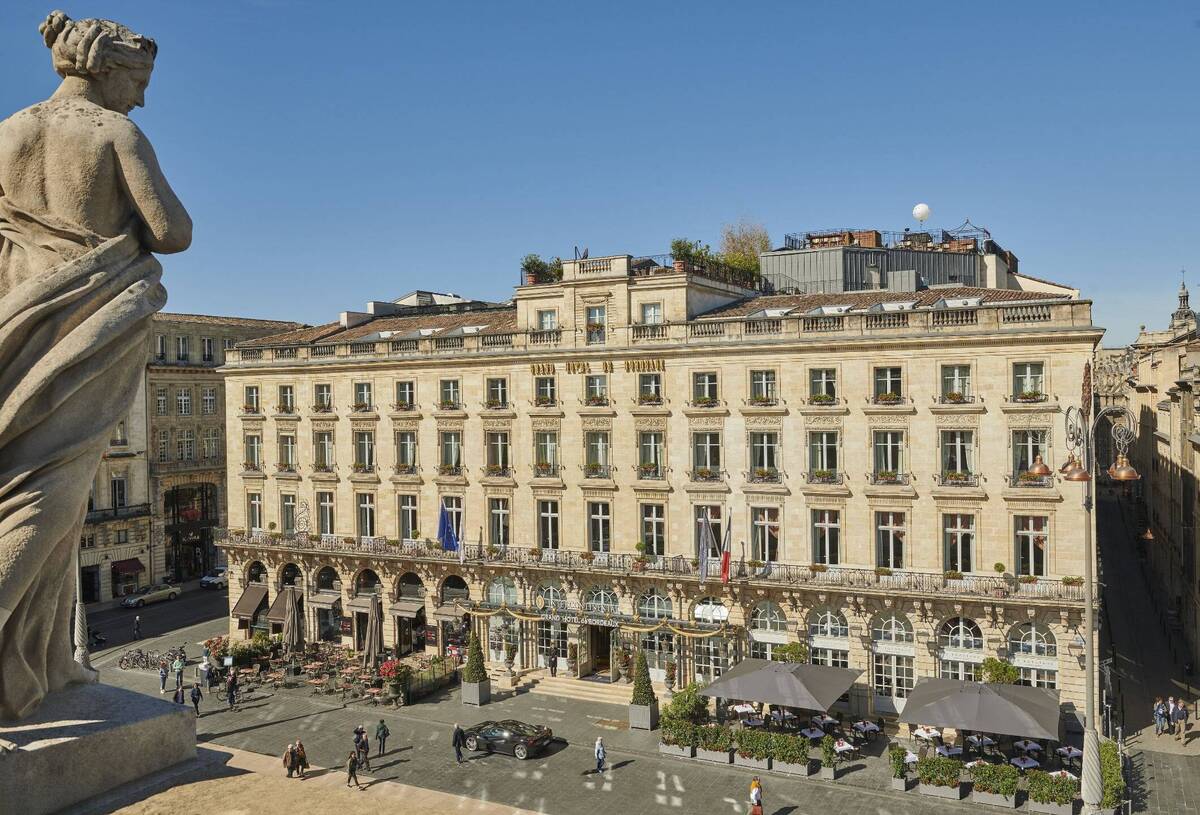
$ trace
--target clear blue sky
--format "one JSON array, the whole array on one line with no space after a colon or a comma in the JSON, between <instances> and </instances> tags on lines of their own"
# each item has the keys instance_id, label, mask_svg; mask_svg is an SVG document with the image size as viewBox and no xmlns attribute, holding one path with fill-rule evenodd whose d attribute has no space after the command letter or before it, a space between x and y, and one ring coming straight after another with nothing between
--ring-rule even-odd
<instances>
[{"instance_id":1,"label":"clear blue sky","mask_svg":"<svg viewBox=\"0 0 1200 815\"><path fill-rule=\"evenodd\" d=\"M108 16L158 40L161 49L146 108L132 114L155 144L166 173L195 219L195 243L187 253L165 259L170 310L326 321L339 311L425 287L496 299L508 298L523 254L570 255L575 244L594 254L664 252L675 235L717 241L722 223L745 217L764 222L777 244L788 231L848 224L903 229L915 202L929 202L935 225L953 227L968 217L1020 256L1022 272L1075 284L1096 301L1096 321L1109 329L1106 345L1129 341L1142 322L1161 327L1173 307L1180 269L1187 266L1200 305L1200 262L1196 262L1200 129L1200 7L1187 3L834 4L744 2L529 3L197 2L6 0L0 40L0 112L7 113L47 97L58 83L36 27L55 1L72 17Z\"/></svg>"}]
</instances>

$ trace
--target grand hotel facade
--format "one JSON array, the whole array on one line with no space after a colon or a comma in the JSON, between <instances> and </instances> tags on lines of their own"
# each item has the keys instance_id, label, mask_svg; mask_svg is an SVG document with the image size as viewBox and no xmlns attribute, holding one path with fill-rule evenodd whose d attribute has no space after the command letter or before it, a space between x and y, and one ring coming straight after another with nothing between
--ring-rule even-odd
<instances>
[{"instance_id":1,"label":"grand hotel facade","mask_svg":"<svg viewBox=\"0 0 1200 815\"><path fill-rule=\"evenodd\" d=\"M423 292L342 315L337 322L240 343L225 361L230 527L218 534L231 566L231 636L279 629L287 585L301 593L308 637L359 644L372 598L382 594L386 643L400 651L453 648L474 625L495 664L515 642L517 670L538 669L553 652L579 676L610 671L618 648L646 648L656 680L674 659L681 682L710 678L745 656L768 656L783 643L805 642L814 662L860 668L864 675L844 703L857 713L893 714L920 676L978 677L988 655L1012 661L1026 683L1058 687L1065 703L1083 699L1083 523L1077 485L1026 474L1037 455L1054 469L1065 461L1063 412L1078 396L1102 330L1091 324L1091 303L1049 285L1041 291L945 286L906 292L866 291L810 295L762 295L691 269L615 256L564 262L561 280L520 285L510 303L492 304ZM698 547L705 518L733 543L731 577L723 583L715 549L702 582ZM433 542L442 505L459 529L463 552L444 552Z\"/></svg>"}]
</instances>

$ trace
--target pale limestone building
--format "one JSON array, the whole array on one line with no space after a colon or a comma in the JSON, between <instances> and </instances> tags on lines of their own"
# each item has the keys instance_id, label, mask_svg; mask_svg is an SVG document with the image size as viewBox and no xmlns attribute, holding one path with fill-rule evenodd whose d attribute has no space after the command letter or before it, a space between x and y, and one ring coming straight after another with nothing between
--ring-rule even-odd
<instances>
[{"instance_id":1,"label":"pale limestone building","mask_svg":"<svg viewBox=\"0 0 1200 815\"><path fill-rule=\"evenodd\" d=\"M1058 286L1053 292L957 287L764 296L688 267L615 256L563 262L561 281L528 282L504 305L421 294L343 314L338 322L240 344L226 359L226 399L230 528L221 541L231 563L231 635L278 628L285 584L301 590L308 636L358 643L373 593L384 594L385 641L399 649L452 647L474 620L495 663L515 641L518 669L540 667L550 653L576 658L575 675L609 671L617 648L646 648L657 680L673 659L681 682L714 675L745 655L767 656L781 643L804 641L815 661L865 670L845 704L857 711L894 712L919 676L975 676L987 655L1010 659L1028 682L1059 687L1067 703L1082 699L1082 512L1071 484L1021 477L1039 454L1053 468L1064 462L1063 412L1080 394L1084 371L1103 332L1091 322L1091 303ZM435 539L443 505L467 544L462 553L442 552ZM720 544L728 531L732 556L730 581L720 579ZM700 546L708 547L708 579L699 579Z\"/></svg>"}]
</instances>

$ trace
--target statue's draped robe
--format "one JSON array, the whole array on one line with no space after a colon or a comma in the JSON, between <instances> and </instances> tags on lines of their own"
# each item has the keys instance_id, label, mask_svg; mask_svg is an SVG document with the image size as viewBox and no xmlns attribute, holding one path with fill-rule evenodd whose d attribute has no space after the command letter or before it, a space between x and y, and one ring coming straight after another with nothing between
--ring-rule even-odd
<instances>
[{"instance_id":1,"label":"statue's draped robe","mask_svg":"<svg viewBox=\"0 0 1200 815\"><path fill-rule=\"evenodd\" d=\"M0 719L20 718L33 712L47 693L80 678L81 672L71 656L76 553L90 489L113 430L132 405L147 356L150 318L165 302L160 263L141 247L133 224L125 234L107 239L46 213L26 211L0 195Z\"/></svg>"}]
</instances>

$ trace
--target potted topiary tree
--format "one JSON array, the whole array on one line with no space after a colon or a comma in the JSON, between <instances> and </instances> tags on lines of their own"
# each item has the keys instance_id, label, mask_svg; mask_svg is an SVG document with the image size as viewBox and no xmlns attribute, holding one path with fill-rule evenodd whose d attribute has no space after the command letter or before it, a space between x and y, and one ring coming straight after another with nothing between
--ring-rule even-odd
<instances>
[{"instance_id":1,"label":"potted topiary tree","mask_svg":"<svg viewBox=\"0 0 1200 815\"><path fill-rule=\"evenodd\" d=\"M658 727L659 712L657 700L650 679L645 653L640 648L637 654L634 672L634 681L631 702L629 709L629 725L631 729L654 730Z\"/></svg>"},{"instance_id":2,"label":"potted topiary tree","mask_svg":"<svg viewBox=\"0 0 1200 815\"><path fill-rule=\"evenodd\" d=\"M463 704L479 706L490 702L490 682L485 667L481 648L477 635L472 633L469 640L467 661L463 671L461 686L461 696Z\"/></svg>"},{"instance_id":3,"label":"potted topiary tree","mask_svg":"<svg viewBox=\"0 0 1200 815\"><path fill-rule=\"evenodd\" d=\"M936 756L930 756L917 761L916 772L918 779L918 789L922 794L958 800L962 799L962 786L961 782L962 762L954 759Z\"/></svg>"},{"instance_id":4,"label":"potted topiary tree","mask_svg":"<svg viewBox=\"0 0 1200 815\"><path fill-rule=\"evenodd\" d=\"M821 765L820 776L821 780L833 781L836 780L836 763L837 755L835 747L835 740L832 735L828 734L821 739Z\"/></svg>"},{"instance_id":5,"label":"potted topiary tree","mask_svg":"<svg viewBox=\"0 0 1200 815\"><path fill-rule=\"evenodd\" d=\"M889 748L888 755L891 771L891 786L893 790L904 792L908 789L907 765L906 761L907 749L900 745L894 745Z\"/></svg>"},{"instance_id":6,"label":"potted topiary tree","mask_svg":"<svg viewBox=\"0 0 1200 815\"><path fill-rule=\"evenodd\" d=\"M971 796L972 801L991 805L1012 808L1016 807L1016 793L1020 775L1018 769L1010 764L991 764L985 763L977 765L970 770L973 781Z\"/></svg>"}]
</instances>

